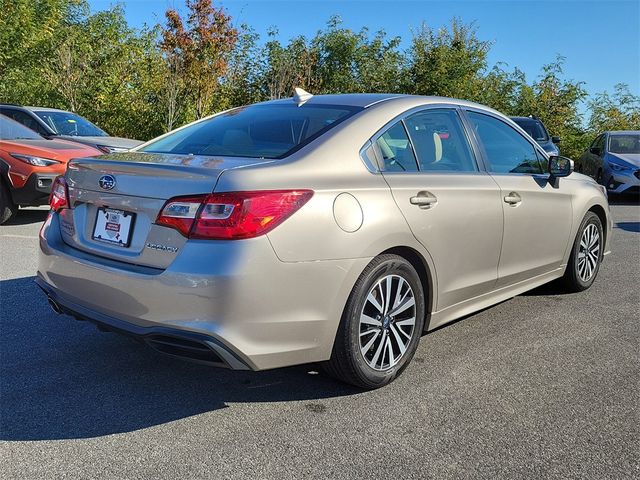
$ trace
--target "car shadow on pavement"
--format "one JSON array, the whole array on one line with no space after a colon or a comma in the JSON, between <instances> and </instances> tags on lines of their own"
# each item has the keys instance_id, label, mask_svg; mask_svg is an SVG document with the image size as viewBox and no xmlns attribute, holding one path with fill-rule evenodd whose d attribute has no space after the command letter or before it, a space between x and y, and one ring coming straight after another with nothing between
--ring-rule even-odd
<instances>
[{"instance_id":1,"label":"car shadow on pavement","mask_svg":"<svg viewBox=\"0 0 640 480\"><path fill-rule=\"evenodd\" d=\"M317 366L309 365L259 372L232 371L195 364L163 356L131 339L110 333L101 333L91 324L53 313L33 281L33 277L0 281L0 440L16 441L88 438L133 431L224 408L235 402L309 401L308 408L313 408L318 399L357 394L360 390L337 382L319 372Z\"/></svg>"},{"instance_id":2,"label":"car shadow on pavement","mask_svg":"<svg viewBox=\"0 0 640 480\"><path fill-rule=\"evenodd\" d=\"M640 233L640 222L619 222L615 223L614 228L618 228L625 231L629 232Z\"/></svg>"},{"instance_id":3,"label":"car shadow on pavement","mask_svg":"<svg viewBox=\"0 0 640 480\"><path fill-rule=\"evenodd\" d=\"M20 209L17 214L11 220L7 221L4 225L8 226L15 225L15 226L22 225L27 225L35 223L42 223L45 221L49 211L48 209Z\"/></svg>"}]
</instances>

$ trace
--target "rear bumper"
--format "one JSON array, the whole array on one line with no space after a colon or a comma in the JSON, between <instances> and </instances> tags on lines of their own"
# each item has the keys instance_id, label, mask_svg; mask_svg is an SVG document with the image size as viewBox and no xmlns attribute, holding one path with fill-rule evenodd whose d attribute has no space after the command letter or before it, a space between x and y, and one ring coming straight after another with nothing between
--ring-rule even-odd
<instances>
[{"instance_id":1,"label":"rear bumper","mask_svg":"<svg viewBox=\"0 0 640 480\"><path fill-rule=\"evenodd\" d=\"M42 276L37 276L35 282L53 303L58 313L69 315L81 321L89 321L95 324L102 330L111 331L133 337L144 342L152 348L162 353L202 363L239 370L248 370L253 368L250 362L218 339L199 333L190 332L162 326L142 327L118 319L84 307L70 300L43 280Z\"/></svg>"},{"instance_id":2,"label":"rear bumper","mask_svg":"<svg viewBox=\"0 0 640 480\"><path fill-rule=\"evenodd\" d=\"M38 283L63 309L78 317L142 338L148 343L154 336L163 335L191 341L193 333L220 357L226 366L259 370L325 360L330 357L334 339L344 306L354 283L370 259L356 259L290 263L279 261L266 237L230 242L188 241L167 269L152 269L101 258L70 247L61 238L58 213L49 216L40 233L40 247Z\"/></svg>"}]
</instances>

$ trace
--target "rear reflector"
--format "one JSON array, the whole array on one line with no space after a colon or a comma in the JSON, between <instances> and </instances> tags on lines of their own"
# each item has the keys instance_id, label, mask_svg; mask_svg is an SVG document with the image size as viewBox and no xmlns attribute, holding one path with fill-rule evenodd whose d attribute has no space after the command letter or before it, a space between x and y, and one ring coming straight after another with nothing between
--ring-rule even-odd
<instances>
[{"instance_id":1,"label":"rear reflector","mask_svg":"<svg viewBox=\"0 0 640 480\"><path fill-rule=\"evenodd\" d=\"M49 200L50 207L52 211L57 211L64 208L69 208L68 191L67 184L63 176L59 176L55 178L53 183Z\"/></svg>"},{"instance_id":2,"label":"rear reflector","mask_svg":"<svg viewBox=\"0 0 640 480\"><path fill-rule=\"evenodd\" d=\"M276 191L257 191L217 193L199 196L177 197L167 201L156 221L157 224L175 228L188 238L205 239L223 239L228 240L252 238L262 235L279 225L304 205L314 195L312 190L278 190Z\"/></svg>"}]
</instances>

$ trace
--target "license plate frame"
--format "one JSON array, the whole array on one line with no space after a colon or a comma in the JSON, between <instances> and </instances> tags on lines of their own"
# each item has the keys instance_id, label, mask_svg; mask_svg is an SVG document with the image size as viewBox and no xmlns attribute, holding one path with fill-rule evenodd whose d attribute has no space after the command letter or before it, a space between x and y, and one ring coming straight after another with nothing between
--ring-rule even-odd
<instances>
[{"instance_id":1,"label":"license plate frame","mask_svg":"<svg viewBox=\"0 0 640 480\"><path fill-rule=\"evenodd\" d=\"M128 248L130 245L135 223L136 213L107 207L99 207L96 213L96 217L93 228L92 239L106 244L123 248Z\"/></svg>"}]
</instances>

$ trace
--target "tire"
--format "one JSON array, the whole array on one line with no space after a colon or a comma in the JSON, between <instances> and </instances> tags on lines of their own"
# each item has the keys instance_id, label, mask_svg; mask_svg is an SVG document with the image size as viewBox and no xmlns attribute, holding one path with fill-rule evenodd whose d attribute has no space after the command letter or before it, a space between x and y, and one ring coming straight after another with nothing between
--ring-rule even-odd
<instances>
[{"instance_id":1,"label":"tire","mask_svg":"<svg viewBox=\"0 0 640 480\"><path fill-rule=\"evenodd\" d=\"M9 191L4 182L0 178L0 224L4 224L14 216L17 212L18 208L13 202Z\"/></svg>"},{"instance_id":2,"label":"tire","mask_svg":"<svg viewBox=\"0 0 640 480\"><path fill-rule=\"evenodd\" d=\"M374 389L387 385L402 373L411 360L416 350L423 330L425 315L425 298L419 275L411 264L401 256L385 254L377 257L368 265L358 279L348 299L335 340L331 358L322 365L328 374L344 382L366 389Z\"/></svg>"},{"instance_id":3,"label":"tire","mask_svg":"<svg viewBox=\"0 0 640 480\"><path fill-rule=\"evenodd\" d=\"M564 275L561 280L568 292L579 292L588 289L593 283L598 273L603 255L603 243L604 237L602 224L600 219L594 212L587 212L578 230L572 249L567 267Z\"/></svg>"},{"instance_id":4,"label":"tire","mask_svg":"<svg viewBox=\"0 0 640 480\"><path fill-rule=\"evenodd\" d=\"M595 180L598 184L602 184L602 171L600 168L597 172L596 177L595 175Z\"/></svg>"}]
</instances>

